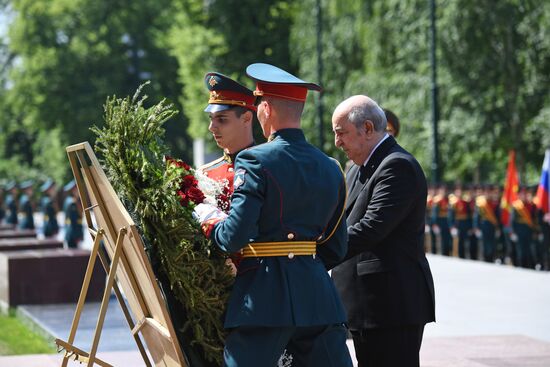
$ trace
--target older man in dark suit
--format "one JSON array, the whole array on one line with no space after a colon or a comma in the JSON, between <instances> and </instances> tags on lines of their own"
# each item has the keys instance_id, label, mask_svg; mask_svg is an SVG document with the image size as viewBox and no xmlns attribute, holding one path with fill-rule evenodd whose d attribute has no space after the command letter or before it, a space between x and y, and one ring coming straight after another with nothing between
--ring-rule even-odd
<instances>
[{"instance_id":1,"label":"older man in dark suit","mask_svg":"<svg viewBox=\"0 0 550 367\"><path fill-rule=\"evenodd\" d=\"M357 357L360 367L398 367L419 366L419 353L425 324L435 320L434 285L429 265L424 253L424 232L427 186L424 174L419 164L413 156L398 145L394 139L386 133L386 118L383 111L374 100L366 96L359 95L348 98L337 107L332 118L336 146L344 150L349 158L355 163L349 170L347 177L348 195L346 210L348 229L348 251L345 261L333 269L332 276L346 308Z\"/></svg>"}]
</instances>

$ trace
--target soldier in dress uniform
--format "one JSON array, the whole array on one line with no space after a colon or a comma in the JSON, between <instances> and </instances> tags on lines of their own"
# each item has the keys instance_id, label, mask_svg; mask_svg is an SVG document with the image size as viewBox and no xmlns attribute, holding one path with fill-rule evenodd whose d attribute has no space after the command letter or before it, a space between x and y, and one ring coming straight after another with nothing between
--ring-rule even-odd
<instances>
[{"instance_id":1,"label":"soldier in dress uniform","mask_svg":"<svg viewBox=\"0 0 550 367\"><path fill-rule=\"evenodd\" d=\"M464 195L464 200L467 202L470 214L470 227L468 233L468 254L470 259L476 260L478 257L478 249L479 237L477 232L474 228L473 222L473 218L475 210L475 202L477 195L478 189L478 185L467 185Z\"/></svg>"},{"instance_id":2,"label":"soldier in dress uniform","mask_svg":"<svg viewBox=\"0 0 550 367\"><path fill-rule=\"evenodd\" d=\"M5 189L7 193L6 198L5 204L6 210L6 216L5 220L7 224L17 225L18 221L18 207L17 200L18 188L16 183L13 181L7 184Z\"/></svg>"},{"instance_id":3,"label":"soldier in dress uniform","mask_svg":"<svg viewBox=\"0 0 550 367\"><path fill-rule=\"evenodd\" d=\"M527 191L525 187L523 187L519 190L518 199L513 202L510 220L512 232L510 236L515 246L515 254L516 256L515 265L527 268L533 267L532 250L532 244L533 234L536 228L535 215L535 205L527 200Z\"/></svg>"},{"instance_id":4,"label":"soldier in dress uniform","mask_svg":"<svg viewBox=\"0 0 550 367\"><path fill-rule=\"evenodd\" d=\"M205 231L219 248L226 252L242 251L243 259L239 267L227 309L225 327L230 329L224 351L225 366L240 367L275 366L286 346L293 357L293 366L324 366L347 367L352 365L346 344L345 311L326 268L338 263L347 252L344 210L346 190L344 176L338 163L308 143L299 125L308 90L321 90L318 85L305 82L279 68L266 64L251 64L246 73L256 81L255 95L260 97L257 114L263 132L268 142L242 151L236 158L234 188L229 216L224 215L220 210L204 204L197 205L196 211ZM318 361L312 362L313 346L318 339L323 341L314 347Z\"/></svg>"},{"instance_id":5,"label":"soldier in dress uniform","mask_svg":"<svg viewBox=\"0 0 550 367\"><path fill-rule=\"evenodd\" d=\"M429 251L434 254L437 253L436 239L436 235L434 232L432 224L432 219L431 215L433 206L433 199L435 196L435 188L433 185L429 185L428 188L427 198L426 211L426 225L427 229L425 230L426 236L429 242Z\"/></svg>"},{"instance_id":6,"label":"soldier in dress uniform","mask_svg":"<svg viewBox=\"0 0 550 367\"><path fill-rule=\"evenodd\" d=\"M43 196L40 204L41 210L43 214L43 233L45 237L50 237L54 236L58 233L59 229L59 225L57 219L57 206L55 200L56 190L56 186L54 181L48 178L42 185L40 189Z\"/></svg>"},{"instance_id":7,"label":"soldier in dress uniform","mask_svg":"<svg viewBox=\"0 0 550 367\"><path fill-rule=\"evenodd\" d=\"M65 216L65 223L64 227L65 235L65 242L68 248L77 248L79 243L83 240L82 211L77 187L75 181L72 180L64 186L63 190L67 196L64 201L63 209Z\"/></svg>"},{"instance_id":8,"label":"soldier in dress uniform","mask_svg":"<svg viewBox=\"0 0 550 367\"><path fill-rule=\"evenodd\" d=\"M545 213L541 210L539 210L540 217L540 222L542 237L543 259L543 270L550 270L550 212Z\"/></svg>"},{"instance_id":9,"label":"soldier in dress uniform","mask_svg":"<svg viewBox=\"0 0 550 367\"><path fill-rule=\"evenodd\" d=\"M496 242L499 232L500 225L499 221L500 215L500 209L498 197L498 192L489 186L486 185L482 193L476 197L475 201L474 222L474 227L480 231L481 236L484 262L492 262L495 260L496 248Z\"/></svg>"},{"instance_id":10,"label":"soldier in dress uniform","mask_svg":"<svg viewBox=\"0 0 550 367\"><path fill-rule=\"evenodd\" d=\"M218 146L223 150L223 156L198 168L207 175L207 176L224 184L224 191L218 201L218 206L227 213L229 209L228 205L230 197L233 191L234 165L235 158L240 151L254 145L253 130L253 124L256 111L255 103L256 99L252 91L239 83L220 73L211 72L205 75L205 85L211 94L204 112L208 112L210 120L209 129Z\"/></svg>"},{"instance_id":11,"label":"soldier in dress uniform","mask_svg":"<svg viewBox=\"0 0 550 367\"><path fill-rule=\"evenodd\" d=\"M541 270L544 266L545 259L544 248L544 238L542 230L543 214L537 206L535 201L538 185L528 187L527 194L527 200L532 207L533 205L533 216L534 226L532 240L532 249L533 267L537 270Z\"/></svg>"},{"instance_id":12,"label":"soldier in dress uniform","mask_svg":"<svg viewBox=\"0 0 550 367\"><path fill-rule=\"evenodd\" d=\"M438 188L437 195L433 198L432 211L432 219L431 221L434 233L439 236L441 245L441 254L447 256L451 256L452 240L449 225L448 216L449 204L447 187L445 184L441 184Z\"/></svg>"},{"instance_id":13,"label":"soldier in dress uniform","mask_svg":"<svg viewBox=\"0 0 550 367\"><path fill-rule=\"evenodd\" d=\"M34 184L32 180L28 180L21 183L20 186L22 193L19 199L19 211L21 217L19 221L19 229L34 229L34 219L33 215L34 211L33 194L33 184Z\"/></svg>"},{"instance_id":14,"label":"soldier in dress uniform","mask_svg":"<svg viewBox=\"0 0 550 367\"><path fill-rule=\"evenodd\" d=\"M463 189L461 185L456 185L454 193L449 196L449 209L448 214L449 224L452 230L451 231L457 239L458 255L461 258L465 258L469 233L472 227L472 217L469 202L464 199Z\"/></svg>"}]
</instances>

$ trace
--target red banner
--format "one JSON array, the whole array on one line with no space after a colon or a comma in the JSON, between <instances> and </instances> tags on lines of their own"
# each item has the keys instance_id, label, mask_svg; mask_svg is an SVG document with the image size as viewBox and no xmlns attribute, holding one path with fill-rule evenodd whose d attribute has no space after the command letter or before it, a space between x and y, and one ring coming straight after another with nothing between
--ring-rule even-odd
<instances>
[{"instance_id":1,"label":"red banner","mask_svg":"<svg viewBox=\"0 0 550 367\"><path fill-rule=\"evenodd\" d=\"M509 151L509 158L506 177L503 194L501 201L501 220L504 226L509 226L510 216L511 211L513 202L518 199L519 179L518 174L515 163L515 151Z\"/></svg>"}]
</instances>

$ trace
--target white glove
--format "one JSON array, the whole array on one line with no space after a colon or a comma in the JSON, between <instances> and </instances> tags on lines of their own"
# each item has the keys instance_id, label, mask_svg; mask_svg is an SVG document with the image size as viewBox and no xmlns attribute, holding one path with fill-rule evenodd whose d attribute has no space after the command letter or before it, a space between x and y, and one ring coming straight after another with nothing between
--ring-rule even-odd
<instances>
[{"instance_id":1,"label":"white glove","mask_svg":"<svg viewBox=\"0 0 550 367\"><path fill-rule=\"evenodd\" d=\"M475 237L479 239L482 238L482 231L480 229L476 228L474 231ZM495 235L496 237L496 234Z\"/></svg>"},{"instance_id":2,"label":"white glove","mask_svg":"<svg viewBox=\"0 0 550 367\"><path fill-rule=\"evenodd\" d=\"M205 223L208 220L213 219L217 219L221 220L225 219L228 215L221 210L215 206L210 204L201 203L194 207L193 215L197 221L201 224Z\"/></svg>"}]
</instances>

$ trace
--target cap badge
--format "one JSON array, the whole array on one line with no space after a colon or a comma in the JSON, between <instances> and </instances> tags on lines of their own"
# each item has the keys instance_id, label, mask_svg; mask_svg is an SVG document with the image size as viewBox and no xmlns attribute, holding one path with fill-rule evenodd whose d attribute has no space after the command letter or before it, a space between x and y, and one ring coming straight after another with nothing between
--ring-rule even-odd
<instances>
[{"instance_id":1,"label":"cap badge","mask_svg":"<svg viewBox=\"0 0 550 367\"><path fill-rule=\"evenodd\" d=\"M211 87L214 87L217 83L218 85L218 81L215 78L214 76L211 76L208 83Z\"/></svg>"}]
</instances>

